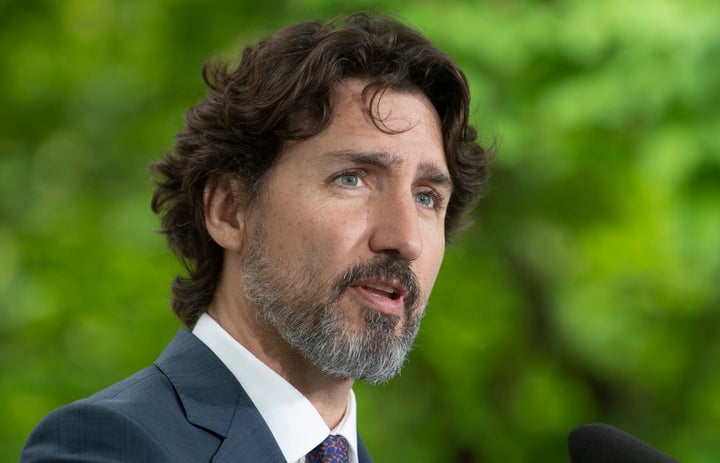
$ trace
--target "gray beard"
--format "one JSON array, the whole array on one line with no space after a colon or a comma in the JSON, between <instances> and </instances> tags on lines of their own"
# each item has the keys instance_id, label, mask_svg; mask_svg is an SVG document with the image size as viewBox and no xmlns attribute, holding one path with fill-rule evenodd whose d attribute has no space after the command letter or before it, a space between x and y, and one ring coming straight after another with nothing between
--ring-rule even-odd
<instances>
[{"instance_id":1,"label":"gray beard","mask_svg":"<svg viewBox=\"0 0 720 463\"><path fill-rule=\"evenodd\" d=\"M371 262L354 266L333 282L324 282L311 271L296 276L283 273L281 264L269 262L265 246L265 231L261 230L249 242L244 252L242 265L246 294L251 303L257 307L261 316L290 346L322 371L330 375L361 380L373 384L386 382L399 373L413 345L426 304L421 299L416 278L406 262L386 254ZM364 325L359 329L352 329L350 320L337 304L343 293L353 281L366 277L385 278L396 278L408 288L405 303L406 320L400 335L394 332L401 318L363 307ZM333 290L328 296L320 293L328 288Z\"/></svg>"}]
</instances>

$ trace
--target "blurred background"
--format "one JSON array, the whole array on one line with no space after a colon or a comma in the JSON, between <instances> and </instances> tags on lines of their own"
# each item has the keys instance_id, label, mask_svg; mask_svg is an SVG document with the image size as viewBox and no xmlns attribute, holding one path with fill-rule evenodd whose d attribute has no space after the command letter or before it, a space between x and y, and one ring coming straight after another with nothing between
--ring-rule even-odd
<instances>
[{"instance_id":1,"label":"blurred background","mask_svg":"<svg viewBox=\"0 0 720 463\"><path fill-rule=\"evenodd\" d=\"M155 230L159 224L148 208L152 191L148 164L170 149L186 109L205 95L199 69L210 56L236 57L241 45L293 22L360 10L390 13L419 29L463 66L472 85L474 122L486 144L496 138L500 145L487 195L476 211L476 225L450 246L417 345L402 376L383 387L357 386L360 430L376 462L567 462L566 436L575 425L604 421L626 430L684 462L712 462L720 455L720 32L720 4L716 0L374 1L291 0L237 1L0 0L0 460L15 461L30 430L53 408L90 394L151 363L180 326L169 309L169 282L181 269Z\"/></svg>"}]
</instances>

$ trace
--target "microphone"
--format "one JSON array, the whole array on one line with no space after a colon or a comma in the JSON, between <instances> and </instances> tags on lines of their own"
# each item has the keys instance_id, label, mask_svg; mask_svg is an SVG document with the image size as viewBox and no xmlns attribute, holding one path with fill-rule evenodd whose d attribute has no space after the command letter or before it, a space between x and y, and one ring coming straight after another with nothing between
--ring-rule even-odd
<instances>
[{"instance_id":1,"label":"microphone","mask_svg":"<svg viewBox=\"0 0 720 463\"><path fill-rule=\"evenodd\" d=\"M568 438L568 447L571 463L679 463L678 461L663 453L648 444L617 428L606 424L588 424L576 428L571 431Z\"/></svg>"}]
</instances>

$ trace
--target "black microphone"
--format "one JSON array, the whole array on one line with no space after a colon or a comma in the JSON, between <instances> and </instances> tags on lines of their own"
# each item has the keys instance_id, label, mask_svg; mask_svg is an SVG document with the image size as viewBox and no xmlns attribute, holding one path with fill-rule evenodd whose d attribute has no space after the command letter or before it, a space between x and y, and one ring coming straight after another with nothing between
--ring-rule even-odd
<instances>
[{"instance_id":1,"label":"black microphone","mask_svg":"<svg viewBox=\"0 0 720 463\"><path fill-rule=\"evenodd\" d=\"M568 438L568 447L571 463L679 463L679 462L644 442L627 433L607 424L588 424L576 428L571 431Z\"/></svg>"}]
</instances>

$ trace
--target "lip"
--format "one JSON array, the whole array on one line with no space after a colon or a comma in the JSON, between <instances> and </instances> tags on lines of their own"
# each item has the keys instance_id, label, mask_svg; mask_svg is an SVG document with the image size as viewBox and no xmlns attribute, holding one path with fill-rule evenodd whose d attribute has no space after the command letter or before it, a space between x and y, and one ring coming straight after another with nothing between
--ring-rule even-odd
<instances>
[{"instance_id":1,"label":"lip","mask_svg":"<svg viewBox=\"0 0 720 463\"><path fill-rule=\"evenodd\" d=\"M396 280L368 279L356 281L350 286L365 302L371 309L391 315L402 316L405 304L405 297L408 289Z\"/></svg>"}]
</instances>

